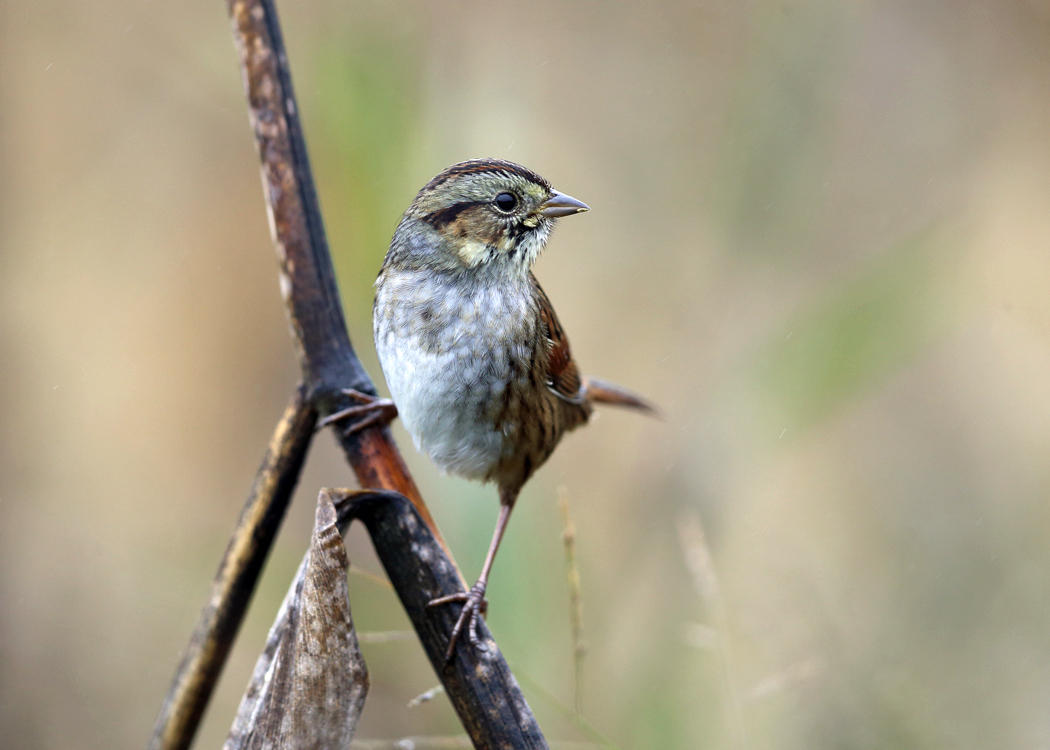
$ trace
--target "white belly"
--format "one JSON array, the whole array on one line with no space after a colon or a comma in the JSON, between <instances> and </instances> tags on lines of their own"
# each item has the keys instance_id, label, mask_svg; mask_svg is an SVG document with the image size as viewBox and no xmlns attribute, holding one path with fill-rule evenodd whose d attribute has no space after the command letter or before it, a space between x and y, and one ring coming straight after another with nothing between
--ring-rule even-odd
<instances>
[{"instance_id":1,"label":"white belly","mask_svg":"<svg viewBox=\"0 0 1050 750\"><path fill-rule=\"evenodd\" d=\"M376 347L387 384L403 422L420 450L425 452L444 470L474 479L486 479L499 460L511 447L505 434L492 426L504 403L504 392L511 378L525 378L513 369L506 344L509 327L531 319L526 310L507 310L508 302L499 289L473 290L469 297L426 289L426 282L402 278L379 289L375 313ZM527 362L529 357L518 349L512 355ZM424 308L426 312L426 325L421 322Z\"/></svg>"}]
</instances>

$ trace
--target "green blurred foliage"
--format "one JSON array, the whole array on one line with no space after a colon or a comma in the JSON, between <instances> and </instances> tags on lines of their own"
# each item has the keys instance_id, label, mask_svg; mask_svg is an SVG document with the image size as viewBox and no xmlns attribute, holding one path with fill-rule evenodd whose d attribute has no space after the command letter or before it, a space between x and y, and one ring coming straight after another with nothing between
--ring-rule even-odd
<instances>
[{"instance_id":1,"label":"green blurred foliage","mask_svg":"<svg viewBox=\"0 0 1050 750\"><path fill-rule=\"evenodd\" d=\"M847 5L814 4L789 10L770 4L756 10L753 29L747 39L748 56L729 74L733 92L727 102L725 139L719 150L713 219L724 226L726 244L737 252L762 252L776 256L779 262L789 262L805 251L816 219L811 183L824 179L828 161L830 114L835 104L833 97L842 72L838 65L828 63L841 59L848 32L847 19L855 12Z\"/></svg>"},{"instance_id":2,"label":"green blurred foliage","mask_svg":"<svg viewBox=\"0 0 1050 750\"><path fill-rule=\"evenodd\" d=\"M745 367L758 381L747 389L762 396L768 420L797 435L803 435L839 407L862 400L866 389L872 388L907 365L925 347L933 344L935 335L944 333L933 319L940 311L929 303L935 294L941 244L931 229L910 237L878 258L876 267L863 270L863 275L823 290L823 296L806 302L808 308L791 317L784 326L759 345L754 363Z\"/></svg>"},{"instance_id":3,"label":"green blurred foliage","mask_svg":"<svg viewBox=\"0 0 1050 750\"><path fill-rule=\"evenodd\" d=\"M404 205L404 193L411 183L403 156L406 145L413 141L420 117L420 62L409 45L400 45L396 56L388 54L394 40L379 27L359 36L359 44L347 45L345 38L329 33L314 41L309 50L306 71L312 84L304 98L304 109L317 124L311 147L326 156L315 165L318 181L337 202L323 206L338 276L355 298L370 299L373 276L367 271L380 260Z\"/></svg>"}]
</instances>

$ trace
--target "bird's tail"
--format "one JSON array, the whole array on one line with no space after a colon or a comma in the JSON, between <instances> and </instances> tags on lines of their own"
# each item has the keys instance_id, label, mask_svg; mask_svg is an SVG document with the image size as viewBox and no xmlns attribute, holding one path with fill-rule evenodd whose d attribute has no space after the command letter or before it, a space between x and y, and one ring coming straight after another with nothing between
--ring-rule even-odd
<instances>
[{"instance_id":1,"label":"bird's tail","mask_svg":"<svg viewBox=\"0 0 1050 750\"><path fill-rule=\"evenodd\" d=\"M647 400L640 396L618 385L597 379L585 377L584 384L585 397L589 402L597 404L607 404L634 409L657 416L659 412L656 407Z\"/></svg>"}]
</instances>

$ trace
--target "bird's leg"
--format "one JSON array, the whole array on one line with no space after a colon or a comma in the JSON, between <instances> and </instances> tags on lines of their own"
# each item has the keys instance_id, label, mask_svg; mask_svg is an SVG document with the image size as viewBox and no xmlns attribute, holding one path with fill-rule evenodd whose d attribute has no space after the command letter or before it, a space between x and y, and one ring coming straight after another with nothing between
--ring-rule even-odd
<instances>
[{"instance_id":1,"label":"bird's leg","mask_svg":"<svg viewBox=\"0 0 1050 750\"><path fill-rule=\"evenodd\" d=\"M376 424L389 424L398 414L397 408L392 400L372 396L353 389L342 389L342 393L358 402L358 405L348 407L327 416L318 422L318 429L343 420L351 420L343 430L344 434L354 433Z\"/></svg>"},{"instance_id":2,"label":"bird's leg","mask_svg":"<svg viewBox=\"0 0 1050 750\"><path fill-rule=\"evenodd\" d=\"M501 506L496 526L481 573L477 581L468 591L436 598L428 602L427 606L432 607L455 602L464 602L451 634L446 654L446 663L450 662L458 639L466 627L469 642L474 646L478 647L477 623L479 615L484 615L487 610L487 601L484 596L490 571L500 543L506 529L517 492L505 492L501 489Z\"/></svg>"}]
</instances>

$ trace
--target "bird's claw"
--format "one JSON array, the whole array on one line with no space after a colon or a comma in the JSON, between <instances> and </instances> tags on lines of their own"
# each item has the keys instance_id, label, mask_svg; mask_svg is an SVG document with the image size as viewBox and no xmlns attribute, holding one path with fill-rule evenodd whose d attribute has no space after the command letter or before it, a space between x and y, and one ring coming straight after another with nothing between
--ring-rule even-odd
<instances>
[{"instance_id":1,"label":"bird's claw","mask_svg":"<svg viewBox=\"0 0 1050 750\"><path fill-rule=\"evenodd\" d=\"M348 435L377 424L385 425L391 422L398 414L396 405L389 399L380 398L363 393L354 389L342 389L343 394L359 402L358 405L348 407L328 415L318 423L318 429L345 420L351 420L343 430L343 435Z\"/></svg>"},{"instance_id":2,"label":"bird's claw","mask_svg":"<svg viewBox=\"0 0 1050 750\"><path fill-rule=\"evenodd\" d=\"M467 639L474 648L480 647L480 639L477 632L479 616L483 617L487 613L488 603L484 595L487 586L480 580L472 586L468 592L461 592L436 598L428 602L427 607L435 607L449 603L462 602L463 604L450 636L445 658L446 664L451 662L457 641L466 628Z\"/></svg>"}]
</instances>

